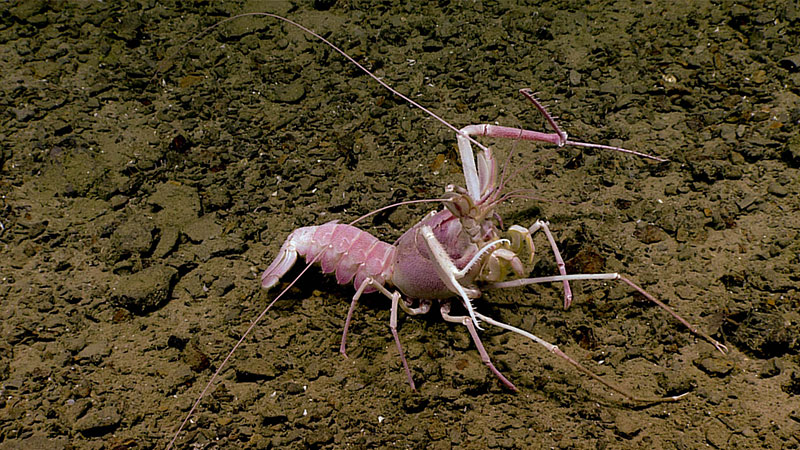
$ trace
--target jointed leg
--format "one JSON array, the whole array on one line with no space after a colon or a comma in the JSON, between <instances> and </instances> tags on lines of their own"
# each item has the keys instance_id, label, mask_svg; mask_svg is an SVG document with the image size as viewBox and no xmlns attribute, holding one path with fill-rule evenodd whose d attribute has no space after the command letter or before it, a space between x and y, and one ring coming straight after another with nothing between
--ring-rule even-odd
<instances>
[{"instance_id":1,"label":"jointed leg","mask_svg":"<svg viewBox=\"0 0 800 450\"><path fill-rule=\"evenodd\" d=\"M648 397L637 397L632 395L625 390L615 384L608 381L597 375L563 352L556 346L547 342L532 334L520 329L495 320L479 313L476 313L480 318L488 323L524 336L543 346L550 352L558 356L563 359L583 373L623 396L631 401L639 403L656 403L674 401L678 400L687 394L686 393L676 396L646 398Z\"/></svg>"},{"instance_id":2,"label":"jointed leg","mask_svg":"<svg viewBox=\"0 0 800 450\"><path fill-rule=\"evenodd\" d=\"M405 371L412 390L415 390L415 386L397 331L397 317L398 305L401 300L401 296L399 292L390 292L382 285L376 282L371 278L367 278L361 285L352 299L345 323L340 349L340 353L347 357L345 349L346 347L346 338L352 316L356 303L366 288L371 285L384 295L392 300L390 320L390 328L394 339ZM410 314L423 314L428 312L430 308L430 303L422 302L418 308L411 308L403 303L403 309Z\"/></svg>"},{"instance_id":3,"label":"jointed leg","mask_svg":"<svg viewBox=\"0 0 800 450\"><path fill-rule=\"evenodd\" d=\"M354 310L358 300L362 294L365 289L373 282L371 278L367 278L362 283L357 290L353 297L347 314L342 337L340 348L340 353L347 359L346 350L346 339L352 317Z\"/></svg>"},{"instance_id":4,"label":"jointed leg","mask_svg":"<svg viewBox=\"0 0 800 450\"><path fill-rule=\"evenodd\" d=\"M501 288L518 287L533 284L561 281L594 280L619 280L632 287L648 299L664 310L690 330L693 334L706 340L711 343L723 354L727 352L728 348L723 344L714 339L707 334L684 319L671 308L648 293L643 289L628 279L617 273L603 273L601 274L579 274L532 278L527 278L489 284L487 288Z\"/></svg>"},{"instance_id":5,"label":"jointed leg","mask_svg":"<svg viewBox=\"0 0 800 450\"><path fill-rule=\"evenodd\" d=\"M541 229L545 234L548 240L554 255L560 275L566 275L565 264L561 255L554 237L549 229L549 225L546 221L538 220L529 228L529 233L532 234ZM571 304L573 297L568 280L563 280L564 290L564 308L567 309Z\"/></svg>"},{"instance_id":6,"label":"jointed leg","mask_svg":"<svg viewBox=\"0 0 800 450\"><path fill-rule=\"evenodd\" d=\"M391 307L390 324L390 328L393 336L405 371L412 390L416 390L410 370L397 332L397 318L398 302L400 299L400 293L396 291L391 296L392 303Z\"/></svg>"},{"instance_id":7,"label":"jointed leg","mask_svg":"<svg viewBox=\"0 0 800 450\"><path fill-rule=\"evenodd\" d=\"M442 316L447 322L460 323L466 326L479 352L481 359L488 367L494 375L498 377L503 384L513 391L517 391L517 388L505 377L498 371L491 361L477 333L477 331L470 317L466 316L450 316L450 303L447 301L443 301L440 310ZM484 318L487 316L484 316L477 313L480 317Z\"/></svg>"}]
</instances>

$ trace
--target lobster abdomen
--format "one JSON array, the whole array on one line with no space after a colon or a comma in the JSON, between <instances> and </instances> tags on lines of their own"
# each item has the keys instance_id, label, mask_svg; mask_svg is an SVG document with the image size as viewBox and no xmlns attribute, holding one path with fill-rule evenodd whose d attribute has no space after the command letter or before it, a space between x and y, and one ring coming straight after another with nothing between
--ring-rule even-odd
<instances>
[{"instance_id":1,"label":"lobster abdomen","mask_svg":"<svg viewBox=\"0 0 800 450\"><path fill-rule=\"evenodd\" d=\"M293 231L282 246L278 256L262 275L262 287L267 288L272 287L293 266L298 254L304 256L307 261L316 260L321 265L323 273L335 272L338 284L347 284L352 280L357 289L367 277L371 277L381 285L391 278L395 256L395 247L376 238L370 234L353 226L330 222L320 226L304 227ZM369 286L363 291L367 293L375 291L375 287Z\"/></svg>"}]
</instances>

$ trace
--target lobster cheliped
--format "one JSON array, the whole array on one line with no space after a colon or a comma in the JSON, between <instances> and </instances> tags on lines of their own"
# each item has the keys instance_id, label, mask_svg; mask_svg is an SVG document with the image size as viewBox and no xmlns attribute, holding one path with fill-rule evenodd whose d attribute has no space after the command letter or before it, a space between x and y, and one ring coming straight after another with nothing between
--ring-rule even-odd
<instances>
[{"instance_id":1,"label":"lobster cheliped","mask_svg":"<svg viewBox=\"0 0 800 450\"><path fill-rule=\"evenodd\" d=\"M400 237L394 245L383 242L366 232L351 225L329 222L323 225L300 228L291 233L282 246L276 258L261 276L262 288L272 288L293 265L299 255L320 264L324 273L334 273L339 284L353 283L356 289L345 323L340 350L345 355L347 333L354 309L362 294L378 291L391 300L390 328L412 390L415 385L397 333L398 307L412 315L428 313L436 300L444 320L466 325L485 365L510 389L516 390L515 386L495 368L479 337L480 320L528 337L564 359L581 371L631 400L646 402L678 400L682 395L662 398L639 398L597 376L553 345L523 330L490 318L476 311L471 301L481 296L482 289L518 287L530 284L561 281L564 287L564 307L568 308L573 300L569 282L573 280L621 280L666 311L695 334L707 340L724 353L728 348L689 323L666 305L618 273L568 275L554 237L545 221L538 220L530 227L515 225L509 227L506 238L501 237L495 207L508 197L502 193L505 180L498 178L496 162L489 147L483 147L475 158L468 135L476 135L546 142L561 146L566 145L603 148L649 156L614 147L570 141L543 106L528 89L521 91L545 117L555 131L549 133L492 125L471 125L459 130L458 142L467 188L451 185L446 188L443 210L429 214ZM535 251L532 236L542 230L550 245L560 273L554 277L527 278L522 256L527 252L527 264L532 262ZM452 298L459 298L469 316L451 316ZM511 273L519 278L505 280Z\"/></svg>"}]
</instances>

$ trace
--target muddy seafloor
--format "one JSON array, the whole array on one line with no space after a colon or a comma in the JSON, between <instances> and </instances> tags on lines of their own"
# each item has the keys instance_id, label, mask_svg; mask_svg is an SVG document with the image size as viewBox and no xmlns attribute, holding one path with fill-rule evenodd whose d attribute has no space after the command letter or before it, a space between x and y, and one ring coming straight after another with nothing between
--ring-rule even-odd
<instances>
[{"instance_id":1,"label":"muddy seafloor","mask_svg":"<svg viewBox=\"0 0 800 450\"><path fill-rule=\"evenodd\" d=\"M534 88L566 131L577 140L622 146L671 159L661 164L617 153L483 139L511 169L525 167L507 188L533 189L536 199L510 201L497 209L507 225L548 219L571 272L624 272L731 349L724 356L622 284L576 281L574 306L565 312L560 285L485 292L477 310L549 339L595 372L640 395L688 395L677 403L635 407L524 338L489 327L481 334L494 363L520 390L504 389L482 363L465 327L443 322L435 311L425 318L400 315L399 331L418 390L411 392L389 331L389 302L379 295L366 295L356 310L346 360L337 352L352 289L313 269L273 308L238 351L180 436L176 448L798 448L800 444L800 290L800 137L800 9L795 2L672 1L668 2L560 2L522 7L513 2L448 2L402 7L393 2L190 2L96 2L22 1L0 11L0 124L0 275L0 448L163 449L208 379L253 319L278 291L259 290L259 277L291 230L336 219L346 222L396 201L439 197L448 183L464 184L452 132L384 90L324 45L273 19L249 18L222 27L182 48L201 29L242 10L283 14L323 34L392 85L458 126L487 122L547 131L547 125L517 89ZM361 222L362 227L390 243L434 206L418 205L397 208ZM546 239L537 235L536 277L557 273Z\"/></svg>"}]
</instances>

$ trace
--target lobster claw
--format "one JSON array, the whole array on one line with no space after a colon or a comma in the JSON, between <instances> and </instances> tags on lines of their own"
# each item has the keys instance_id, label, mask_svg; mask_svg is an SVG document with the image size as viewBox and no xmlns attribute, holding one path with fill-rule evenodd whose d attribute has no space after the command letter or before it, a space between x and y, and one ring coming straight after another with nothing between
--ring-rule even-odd
<instances>
[{"instance_id":1,"label":"lobster claw","mask_svg":"<svg viewBox=\"0 0 800 450\"><path fill-rule=\"evenodd\" d=\"M480 186L480 198L484 199L488 193L494 190L497 182L497 170L495 161L490 151L479 152L477 156L477 167Z\"/></svg>"},{"instance_id":2,"label":"lobster claw","mask_svg":"<svg viewBox=\"0 0 800 450\"><path fill-rule=\"evenodd\" d=\"M450 184L446 189L444 196L448 201L444 202L445 207L456 217L459 218L469 217L471 218L476 216L477 210L474 202L470 196L464 192L459 192L464 190Z\"/></svg>"},{"instance_id":3,"label":"lobster claw","mask_svg":"<svg viewBox=\"0 0 800 450\"><path fill-rule=\"evenodd\" d=\"M490 253L483 267L482 280L489 282L497 282L505 279L509 267L516 275L521 277L525 275L524 268L522 263L515 252L506 248L498 248Z\"/></svg>"},{"instance_id":4,"label":"lobster claw","mask_svg":"<svg viewBox=\"0 0 800 450\"><path fill-rule=\"evenodd\" d=\"M522 250L523 239L529 251L528 265L532 264L535 252L535 249L530 230L524 227L517 225L512 225L508 230L511 240L511 247L516 254Z\"/></svg>"}]
</instances>

